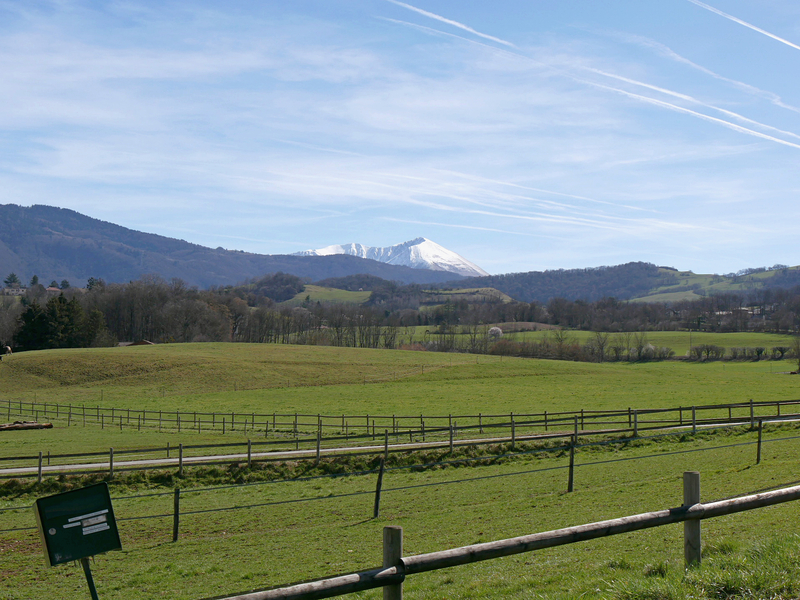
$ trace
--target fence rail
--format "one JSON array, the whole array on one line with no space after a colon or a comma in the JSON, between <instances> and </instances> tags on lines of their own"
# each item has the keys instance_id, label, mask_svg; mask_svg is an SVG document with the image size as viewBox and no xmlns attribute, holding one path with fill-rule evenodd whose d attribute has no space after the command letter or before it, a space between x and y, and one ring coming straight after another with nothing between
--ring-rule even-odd
<instances>
[{"instance_id":1,"label":"fence rail","mask_svg":"<svg viewBox=\"0 0 800 600\"><path fill-rule=\"evenodd\" d=\"M800 499L800 486L702 504L699 498L699 472L685 472L684 477L684 504L679 507L634 515L556 530L407 557L402 556L402 527L385 527L383 534L383 566L371 570L334 577L282 588L227 597L223 600L306 600L333 597L384 586L384 598L403 599L403 581L411 575L527 552L678 523L684 521L684 555L687 566L701 561L700 521L706 519L747 511Z\"/></svg>"},{"instance_id":2,"label":"fence rail","mask_svg":"<svg viewBox=\"0 0 800 600\"><path fill-rule=\"evenodd\" d=\"M426 417L412 417L420 422L420 427L403 429L397 425L399 420L412 418L391 416L391 425L382 432L375 432L375 422L361 434L323 435L323 415L317 415L317 431L302 434L298 428L289 435L276 435L271 439L215 444L168 444L164 447L115 449L99 452L53 454L49 451L27 456L23 455L0 457L0 478L37 476L40 481L45 474L69 471L74 473L111 472L117 471L144 470L177 466L181 473L185 464L205 465L223 462L272 462L295 458L312 458L318 462L322 456L375 455L382 446L385 458L392 451L406 451L412 449L435 449L508 443L514 448L518 441L565 441L575 447L579 437L615 434L639 438L643 433L678 428L690 428L694 434L699 427L748 425L753 429L765 422L800 420L800 413L790 410L800 406L800 400L757 402L747 402L685 407L620 411L582 411L555 413L508 415L509 422L485 422L479 414L477 424L462 426L458 421L474 417L469 415L427 418L447 420L443 426L426 426ZM48 409L63 417L63 405L43 404ZM486 419L499 419L503 415L487 415ZM18 401L0 401L10 403L19 406ZM96 459L95 463L86 465L90 459ZM36 403L24 403L27 408Z\"/></svg>"},{"instance_id":3,"label":"fence rail","mask_svg":"<svg viewBox=\"0 0 800 600\"><path fill-rule=\"evenodd\" d=\"M410 433L446 431L456 423L462 431L476 431L482 435L515 427L523 429L550 431L569 426L577 416L581 429L645 428L666 425L700 425L725 419L730 422L753 422L757 416L768 417L799 416L800 399L776 401L753 401L708 405L682 406L667 408L612 410L590 410L530 413L437 415L344 415L289 413L249 413L151 410L66 404L6 399L0 401L0 415L5 414L6 419L47 419L73 425L146 429L174 432L263 433L266 438L270 435L289 437L301 434L335 434L350 439L360 436L376 438L387 428L393 435L406 436Z\"/></svg>"},{"instance_id":4,"label":"fence rail","mask_svg":"<svg viewBox=\"0 0 800 600\"><path fill-rule=\"evenodd\" d=\"M453 480L421 483L382 489L384 472L423 469L466 464L485 461L487 457L469 457L429 463L386 467L382 459L378 467L358 472L323 474L287 479L272 479L264 481L204 488L175 489L170 491L115 497L114 501L169 496L174 496L173 514L160 514L118 518L122 521L131 520L173 518L173 541L177 541L181 516L290 504L332 500L350 496L375 495L370 511L374 519L380 515L381 492L395 492L434 486L457 485L481 480L514 477L563 470L567 470L566 492L572 492L574 488L575 472L578 468L696 453L756 445L755 464L759 464L761 459L762 437L760 428L756 440L708 447L681 449L637 456L596 460L580 463L576 462L575 446L563 446L555 450L570 450L568 463L504 473L485 474ZM181 499L187 495L194 496L208 492L212 493L231 488L251 487L358 476L368 476L378 474L375 492L369 489L341 494L270 501L219 508L191 510L181 509ZM542 448L498 455L491 458L503 459L542 454L550 456L554 448ZM625 444L625 440L607 440L581 445L577 447L598 447L610 444ZM768 439L768 443L786 442L800 440L800 435ZM22 510L28 511L30 506L9 506L0 508L0 514ZM0 528L0 533L21 530L18 528ZM639 439L656 439L668 433ZM792 481L782 485L793 485L800 482Z\"/></svg>"}]
</instances>

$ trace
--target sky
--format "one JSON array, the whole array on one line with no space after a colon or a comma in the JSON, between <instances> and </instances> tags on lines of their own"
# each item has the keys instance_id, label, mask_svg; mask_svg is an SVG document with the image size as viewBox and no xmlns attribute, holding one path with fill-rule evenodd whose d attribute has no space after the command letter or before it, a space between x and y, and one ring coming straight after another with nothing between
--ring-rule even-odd
<instances>
[{"instance_id":1,"label":"sky","mask_svg":"<svg viewBox=\"0 0 800 600\"><path fill-rule=\"evenodd\" d=\"M0 0L0 204L59 206L130 228L207 246L281 255L350 241L382 247L425 236L495 274L640 262L721 275L750 267L800 264L800 167L800 4L795 0L493 0L310 0L144 1Z\"/></svg>"}]
</instances>

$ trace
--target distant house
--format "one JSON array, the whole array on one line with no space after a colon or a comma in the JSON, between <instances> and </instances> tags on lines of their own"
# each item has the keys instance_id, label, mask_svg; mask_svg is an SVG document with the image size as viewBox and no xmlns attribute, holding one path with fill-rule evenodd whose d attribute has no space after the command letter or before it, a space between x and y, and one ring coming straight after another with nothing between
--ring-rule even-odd
<instances>
[{"instance_id":1,"label":"distant house","mask_svg":"<svg viewBox=\"0 0 800 600\"><path fill-rule=\"evenodd\" d=\"M120 347L137 346L154 345L154 343L147 340L138 340L140 341L132 342L119 342L118 346Z\"/></svg>"},{"instance_id":2,"label":"distant house","mask_svg":"<svg viewBox=\"0 0 800 600\"><path fill-rule=\"evenodd\" d=\"M11 288L3 288L3 295L14 296L24 296L28 288L20 287L13 287Z\"/></svg>"}]
</instances>

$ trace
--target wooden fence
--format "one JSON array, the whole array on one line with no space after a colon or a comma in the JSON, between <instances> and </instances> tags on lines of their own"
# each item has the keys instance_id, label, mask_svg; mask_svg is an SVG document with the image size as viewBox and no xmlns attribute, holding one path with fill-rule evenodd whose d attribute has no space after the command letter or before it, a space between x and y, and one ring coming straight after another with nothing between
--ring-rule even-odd
<instances>
[{"instance_id":1,"label":"wooden fence","mask_svg":"<svg viewBox=\"0 0 800 600\"><path fill-rule=\"evenodd\" d=\"M0 401L0 419L4 414L7 420L45 419L71 426L94 426L133 429L156 429L160 431L193 433L213 432L285 437L295 437L303 435L340 436L349 439L361 437L376 440L387 428L394 437L422 436L444 434L454 427L459 431L477 435L494 435L508 438L508 431L515 430L520 433L558 431L571 426L577 416L581 430L613 431L643 430L690 425L694 428L711 423L750 423L753 427L757 418L800 417L800 399L777 401L754 401L651 409L593 410L529 413L437 415L338 415L287 413L256 413L177 411L117 408L4 399Z\"/></svg>"},{"instance_id":2,"label":"wooden fence","mask_svg":"<svg viewBox=\"0 0 800 600\"><path fill-rule=\"evenodd\" d=\"M386 458L392 450L403 452L412 449L432 449L509 443L513 449L518 441L565 441L570 449L572 463L579 437L613 434L639 437L643 432L684 427L696 434L698 427L747 425L759 431L759 453L762 422L776 422L800 419L800 414L787 409L796 409L800 401L750 402L745 403L626 411L586 411L563 413L549 421L535 420L536 415L510 415L510 422L461 427L453 417L446 417L451 424L440 427L426 427L424 417L421 428L378 432L368 429L365 433L323 436L321 416L315 433L301 435L298 429L288 435L275 435L270 439L218 444L167 444L161 447L110 450L106 452L55 454L40 451L37 455L0 457L0 478L31 476L36 473L40 482L44 473L69 471L76 473L107 471L113 476L115 469L115 460L127 459L127 464L117 466L117 471L153 469L176 466L181 474L185 463L197 466L225 462L265 462L287 460L279 452L294 452L290 458L311 458L319 462L321 456L374 455L382 449ZM75 465L91 465L80 470ZM134 459L143 463L139 465L132 464ZM494 427L492 434L485 433ZM86 463L92 460L103 463ZM48 405L51 410L58 405Z\"/></svg>"},{"instance_id":3,"label":"wooden fence","mask_svg":"<svg viewBox=\"0 0 800 600\"><path fill-rule=\"evenodd\" d=\"M332 597L380 587L384 587L384 600L401 600L403 596L403 581L411 575L527 552L682 522L684 523L684 557L687 565L701 563L701 520L727 515L800 499L800 486L702 504L699 495L700 473L686 472L683 479L684 491L684 503L680 507L639 514L551 531L413 556L403 557L402 542L402 527L386 527L383 531L383 566L366 571L329 578L282 588L227 597L223 600L306 600Z\"/></svg>"}]
</instances>

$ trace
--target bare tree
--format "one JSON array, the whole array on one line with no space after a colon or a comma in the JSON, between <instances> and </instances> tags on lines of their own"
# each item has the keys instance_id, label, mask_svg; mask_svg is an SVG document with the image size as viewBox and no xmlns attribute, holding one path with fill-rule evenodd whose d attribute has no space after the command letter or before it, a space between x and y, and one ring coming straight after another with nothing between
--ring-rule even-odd
<instances>
[{"instance_id":1,"label":"bare tree","mask_svg":"<svg viewBox=\"0 0 800 600\"><path fill-rule=\"evenodd\" d=\"M800 334L796 335L792 338L791 347L792 352L795 358L798 362L798 366L797 373L800 373Z\"/></svg>"}]
</instances>

